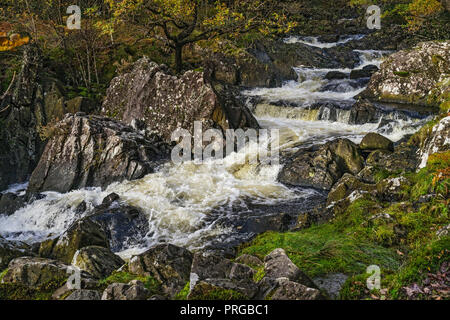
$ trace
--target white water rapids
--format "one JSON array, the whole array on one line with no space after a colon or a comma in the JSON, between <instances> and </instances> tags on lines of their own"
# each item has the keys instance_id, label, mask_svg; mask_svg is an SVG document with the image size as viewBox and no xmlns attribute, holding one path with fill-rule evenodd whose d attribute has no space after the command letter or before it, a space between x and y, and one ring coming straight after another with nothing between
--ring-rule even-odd
<instances>
[{"instance_id":1,"label":"white water rapids","mask_svg":"<svg viewBox=\"0 0 450 320\"><path fill-rule=\"evenodd\" d=\"M150 231L142 245L128 248L120 254L126 258L160 242L168 242L192 249L202 248L208 241L234 232L228 228L207 217L214 211L227 215L231 208L250 200L253 204L268 205L285 201L306 199L316 192L309 190L290 189L276 181L281 165L241 165L237 160L241 157L247 157L256 153L256 146L252 146L229 156L222 163L215 161L199 165L192 162L176 165L169 163L161 167L159 171L140 180L113 184L103 191L98 188L72 191L66 194L47 192L45 198L33 202L9 216L0 216L0 234L8 239L32 242L41 241L52 235L57 235L65 231L69 225L81 217L74 209L83 201L87 202L88 210L101 203L104 197L113 192L117 193L123 201L140 209L147 215ZM379 131L396 142L403 136L416 130L410 121L399 121L393 129L386 131L377 124L348 125L343 118L335 122L309 120L288 112L282 107L256 107L255 114L263 128L280 128L280 148L284 150L307 142L321 142L343 136L358 142L368 132ZM350 69L315 69L295 68L301 77L299 82L290 81L280 88L256 88L243 94L262 97L268 101L285 100L295 100L306 106L321 100L352 101L353 97L362 91L364 87L354 88L347 84L348 80L339 80L343 87L337 91L318 91L322 87L331 81L323 80L327 72L334 71L349 73ZM360 68L370 64L380 65L383 52L371 51L360 51L361 61ZM313 39L290 38L286 42L302 41L314 46L325 47L338 44L322 44ZM24 186L15 186L10 191L20 193ZM356 37L343 38L340 43L350 41Z\"/></svg>"}]
</instances>

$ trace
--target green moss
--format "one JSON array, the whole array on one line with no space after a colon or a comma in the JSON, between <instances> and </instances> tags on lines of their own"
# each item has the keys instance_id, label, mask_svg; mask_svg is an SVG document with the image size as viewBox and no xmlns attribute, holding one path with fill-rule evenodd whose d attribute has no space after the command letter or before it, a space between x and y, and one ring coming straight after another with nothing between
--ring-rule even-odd
<instances>
[{"instance_id":1,"label":"green moss","mask_svg":"<svg viewBox=\"0 0 450 320\"><path fill-rule=\"evenodd\" d=\"M405 77L405 78L410 76L410 72L406 71L394 71L394 74L397 76L401 77Z\"/></svg>"},{"instance_id":2,"label":"green moss","mask_svg":"<svg viewBox=\"0 0 450 320\"><path fill-rule=\"evenodd\" d=\"M143 282L145 287L149 290L151 294L161 294L161 284L157 280L150 276L146 277L135 275L125 271L116 271L108 277L104 279L99 281L100 287L99 289L104 289L111 284L116 283L128 283L133 280L137 280Z\"/></svg>"},{"instance_id":3,"label":"green moss","mask_svg":"<svg viewBox=\"0 0 450 320\"><path fill-rule=\"evenodd\" d=\"M0 283L0 300L50 300L53 293L65 283L68 279L63 279L59 280L54 280L35 288L28 287L21 284L13 283Z\"/></svg>"},{"instance_id":4,"label":"green moss","mask_svg":"<svg viewBox=\"0 0 450 320\"><path fill-rule=\"evenodd\" d=\"M6 274L8 271L8 269L6 269L0 273L0 284L3 278Z\"/></svg>"},{"instance_id":5,"label":"green moss","mask_svg":"<svg viewBox=\"0 0 450 320\"><path fill-rule=\"evenodd\" d=\"M187 296L189 295L190 291L190 282L188 282L182 290L178 293L176 295L174 298L176 300L187 300Z\"/></svg>"},{"instance_id":6,"label":"green moss","mask_svg":"<svg viewBox=\"0 0 450 320\"><path fill-rule=\"evenodd\" d=\"M297 232L282 233L270 232L260 235L245 248L241 248L240 252L257 256L263 258L272 251L277 248L283 248L294 263L302 270L311 277L337 272L348 274L361 273L368 265L375 264L388 269L394 269L398 267L399 263L394 252L381 246L360 240L349 232L342 232L339 227L333 224L326 224L318 226L314 226L308 229Z\"/></svg>"},{"instance_id":7,"label":"green moss","mask_svg":"<svg viewBox=\"0 0 450 320\"><path fill-rule=\"evenodd\" d=\"M253 278L254 282L258 282L264 278L265 277L265 273L264 266L260 266L262 267L257 268L257 272L254 274Z\"/></svg>"}]
</instances>

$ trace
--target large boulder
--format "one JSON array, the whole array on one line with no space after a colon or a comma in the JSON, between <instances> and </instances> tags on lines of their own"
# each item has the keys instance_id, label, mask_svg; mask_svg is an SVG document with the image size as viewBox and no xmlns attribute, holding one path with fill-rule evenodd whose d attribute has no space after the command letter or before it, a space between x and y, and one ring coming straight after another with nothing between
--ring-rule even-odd
<instances>
[{"instance_id":1,"label":"large boulder","mask_svg":"<svg viewBox=\"0 0 450 320\"><path fill-rule=\"evenodd\" d=\"M388 57L385 62L381 65L381 69L373 75L367 88L362 94L362 96L375 100L386 102L412 103L421 105L438 106L449 97L450 91L450 40L445 41L440 41L424 42L409 50L403 50L395 53Z\"/></svg>"},{"instance_id":2,"label":"large boulder","mask_svg":"<svg viewBox=\"0 0 450 320\"><path fill-rule=\"evenodd\" d=\"M95 246L88 246L90 247L85 247L77 251L73 259L72 264L82 270L88 273L97 279L102 279L107 277L113 272L123 266L126 263L119 256L113 253L108 249L103 247Z\"/></svg>"},{"instance_id":3,"label":"large boulder","mask_svg":"<svg viewBox=\"0 0 450 320\"><path fill-rule=\"evenodd\" d=\"M136 62L132 67L130 72L121 75L113 79L108 90L103 106L103 113L130 124L136 120L143 121L148 128L158 133L166 142L170 143L172 134L178 128L188 129L193 135L195 121L200 121L204 130L215 128L221 129L224 133L225 129L250 128L259 128L257 121L242 102L238 99L232 99L223 96L207 78L203 72L189 71L180 76L173 76L165 65L159 65L144 57Z\"/></svg>"},{"instance_id":4,"label":"large boulder","mask_svg":"<svg viewBox=\"0 0 450 320\"><path fill-rule=\"evenodd\" d=\"M31 287L39 287L43 285L48 284L51 282L61 282L68 278L68 266L58 261L43 258L31 257L20 257L13 260L9 263L7 271L2 280L2 283L15 283Z\"/></svg>"},{"instance_id":5,"label":"large boulder","mask_svg":"<svg viewBox=\"0 0 450 320\"><path fill-rule=\"evenodd\" d=\"M68 114L62 121L56 124L52 131L52 135L37 166L31 177L28 189L28 193L38 193L44 191L55 191L63 193L75 189L90 187L107 187L110 183L120 181L138 179L152 172L162 159L165 159L168 153L168 147L155 136L151 138L137 132L128 126L104 117L94 116L87 116L83 114L72 115Z\"/></svg>"},{"instance_id":6,"label":"large boulder","mask_svg":"<svg viewBox=\"0 0 450 320\"><path fill-rule=\"evenodd\" d=\"M359 147L348 139L337 139L317 147L313 147L298 151L283 168L279 175L279 181L289 185L305 187L311 187L324 190L330 190L333 185L341 178L344 173L349 173L356 174L364 168L364 160L361 154Z\"/></svg>"},{"instance_id":7,"label":"large boulder","mask_svg":"<svg viewBox=\"0 0 450 320\"><path fill-rule=\"evenodd\" d=\"M61 235L55 238L49 239L40 244L39 255L42 257L57 259L68 264L71 263L75 254L79 249L90 246L98 246L108 248L109 244L107 236L105 232L99 224L88 218L84 218L75 222Z\"/></svg>"},{"instance_id":8,"label":"large boulder","mask_svg":"<svg viewBox=\"0 0 450 320\"><path fill-rule=\"evenodd\" d=\"M392 141L385 137L377 133L368 133L362 140L360 144L360 149L366 152L368 152L376 150L383 150L394 151L394 144Z\"/></svg>"},{"instance_id":9,"label":"large boulder","mask_svg":"<svg viewBox=\"0 0 450 320\"><path fill-rule=\"evenodd\" d=\"M30 250L29 246L24 243L16 241L9 241L0 236L0 270L4 270L8 266L9 262L18 257L30 255Z\"/></svg>"},{"instance_id":10,"label":"large boulder","mask_svg":"<svg viewBox=\"0 0 450 320\"><path fill-rule=\"evenodd\" d=\"M151 276L153 277L162 284L162 290L167 294L174 296L182 289L189 280L192 261L193 258L192 253L185 249L169 244L162 244L156 246L141 254L131 258L129 264L129 270L131 273L143 276Z\"/></svg>"},{"instance_id":11,"label":"large boulder","mask_svg":"<svg viewBox=\"0 0 450 320\"><path fill-rule=\"evenodd\" d=\"M344 199L351 195L355 190L362 192L375 192L376 186L372 184L368 184L364 183L354 176L350 174L346 173L333 187L330 191L328 195L327 202L327 206Z\"/></svg>"}]
</instances>

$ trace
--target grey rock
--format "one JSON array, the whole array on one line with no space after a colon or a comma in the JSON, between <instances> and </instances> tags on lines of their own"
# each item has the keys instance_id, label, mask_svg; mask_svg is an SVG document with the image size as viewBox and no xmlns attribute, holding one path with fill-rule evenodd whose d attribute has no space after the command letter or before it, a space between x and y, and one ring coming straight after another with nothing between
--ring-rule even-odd
<instances>
[{"instance_id":1,"label":"grey rock","mask_svg":"<svg viewBox=\"0 0 450 320\"><path fill-rule=\"evenodd\" d=\"M134 256L130 259L129 266L129 270L131 273L143 276L151 276L153 277L162 284L162 289L167 295L174 296L182 289L189 280L191 267L193 258L192 253L185 249L169 244L162 244L148 250L140 255Z\"/></svg>"},{"instance_id":2,"label":"grey rock","mask_svg":"<svg viewBox=\"0 0 450 320\"><path fill-rule=\"evenodd\" d=\"M77 251L73 259L73 265L84 271L85 271L97 279L102 279L107 277L113 272L118 269L126 263L117 255L112 252L108 249L103 247L95 246L88 246L90 247L85 247Z\"/></svg>"},{"instance_id":3,"label":"grey rock","mask_svg":"<svg viewBox=\"0 0 450 320\"><path fill-rule=\"evenodd\" d=\"M88 290L83 289L79 290L76 290L68 296L65 300L73 300L71 301L77 300L90 301L97 300L101 300L101 296L99 292L94 290Z\"/></svg>"}]
</instances>

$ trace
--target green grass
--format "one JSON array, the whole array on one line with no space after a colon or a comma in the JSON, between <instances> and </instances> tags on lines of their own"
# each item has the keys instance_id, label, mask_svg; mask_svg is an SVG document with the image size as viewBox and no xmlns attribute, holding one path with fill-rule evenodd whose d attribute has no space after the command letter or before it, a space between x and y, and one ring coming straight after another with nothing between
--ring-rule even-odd
<instances>
[{"instance_id":1,"label":"green grass","mask_svg":"<svg viewBox=\"0 0 450 320\"><path fill-rule=\"evenodd\" d=\"M160 294L161 292L160 284L157 280L150 276L146 277L135 275L125 271L119 271L115 272L108 277L98 282L103 290L104 289L111 284L116 283L128 283L133 280L137 280L142 282L146 288L150 291L151 294Z\"/></svg>"},{"instance_id":2,"label":"green grass","mask_svg":"<svg viewBox=\"0 0 450 320\"><path fill-rule=\"evenodd\" d=\"M302 270L311 277L314 277L335 272L341 272L347 274L361 273L366 267L372 264L376 264L385 269L393 269L398 268L399 262L395 253L391 250L375 244L360 240L349 234L342 233L333 224L325 224L318 226L314 226L308 229L298 232L281 233L271 232L266 233L257 237L248 247L241 249L240 254L250 254L262 258L277 248L283 248L294 263Z\"/></svg>"}]
</instances>

